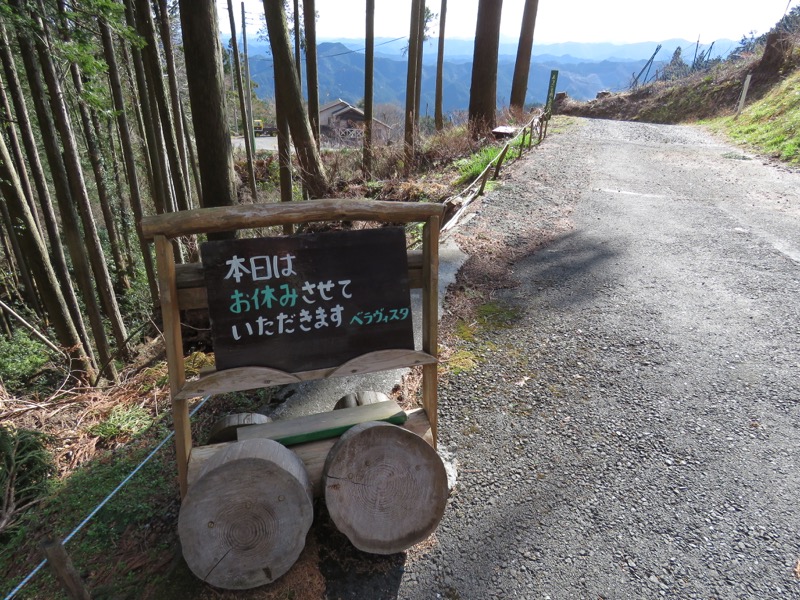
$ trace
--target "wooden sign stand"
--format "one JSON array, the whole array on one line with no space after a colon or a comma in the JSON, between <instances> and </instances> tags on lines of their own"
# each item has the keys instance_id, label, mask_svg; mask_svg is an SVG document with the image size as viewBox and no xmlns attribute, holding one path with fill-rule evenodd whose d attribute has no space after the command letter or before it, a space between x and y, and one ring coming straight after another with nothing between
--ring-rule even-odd
<instances>
[{"instance_id":1,"label":"wooden sign stand","mask_svg":"<svg viewBox=\"0 0 800 600\"><path fill-rule=\"evenodd\" d=\"M176 443L176 451L181 498L187 494L192 443L187 400L203 395L245 390L289 383L423 365L422 400L435 448L437 433L438 252L439 231L444 209L441 205L348 199L326 199L291 203L244 205L190 210L143 218L140 224L144 238L155 241L160 295ZM293 373L262 367L243 367L205 374L198 380L186 381L180 317L181 310L207 307L206 290L200 264L175 265L172 239L181 236L222 232L256 228L338 220L390 223L423 223L422 252L409 252L409 279L411 287L422 288L422 350L385 350L368 354L332 368Z\"/></svg>"}]
</instances>

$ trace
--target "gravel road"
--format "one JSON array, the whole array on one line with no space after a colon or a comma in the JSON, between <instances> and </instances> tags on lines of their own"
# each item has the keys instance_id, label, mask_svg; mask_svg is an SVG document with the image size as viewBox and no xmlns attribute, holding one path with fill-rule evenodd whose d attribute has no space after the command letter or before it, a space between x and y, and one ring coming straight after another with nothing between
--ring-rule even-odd
<instances>
[{"instance_id":1,"label":"gravel road","mask_svg":"<svg viewBox=\"0 0 800 600\"><path fill-rule=\"evenodd\" d=\"M800 470L800 175L723 144L697 128L586 120L557 120L546 143L506 173L503 184L474 206L471 219L459 226L456 239L471 256L450 299L453 306L475 286L490 290L491 306L511 318L511 326L478 326L474 340L457 339L448 350L471 353L477 364L472 370L445 377L440 388L440 444L456 456L460 477L434 541L408 552L397 577L376 582L364 598L443 599L523 598L582 599L704 598L800 598ZM329 586L328 598L354 597Z\"/></svg>"}]
</instances>

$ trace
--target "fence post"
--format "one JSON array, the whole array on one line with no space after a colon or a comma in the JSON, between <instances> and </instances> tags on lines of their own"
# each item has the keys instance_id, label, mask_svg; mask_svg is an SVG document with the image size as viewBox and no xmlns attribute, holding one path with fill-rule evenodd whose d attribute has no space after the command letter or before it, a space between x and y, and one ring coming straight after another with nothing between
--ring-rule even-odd
<instances>
[{"instance_id":1,"label":"fence post","mask_svg":"<svg viewBox=\"0 0 800 600\"><path fill-rule=\"evenodd\" d=\"M742 92L740 98L736 114L737 119L743 109L751 80L751 75L752 74L748 73L745 80Z\"/></svg>"},{"instance_id":2,"label":"fence post","mask_svg":"<svg viewBox=\"0 0 800 600\"><path fill-rule=\"evenodd\" d=\"M502 150L500 154L497 159L497 163L494 174L493 179L496 180L499 176L500 171L503 161L510 146L508 142Z\"/></svg>"},{"instance_id":3,"label":"fence post","mask_svg":"<svg viewBox=\"0 0 800 600\"><path fill-rule=\"evenodd\" d=\"M92 600L82 581L60 541L55 541L51 538L47 538L41 547L55 576L64 588L69 597L75 600Z\"/></svg>"}]
</instances>

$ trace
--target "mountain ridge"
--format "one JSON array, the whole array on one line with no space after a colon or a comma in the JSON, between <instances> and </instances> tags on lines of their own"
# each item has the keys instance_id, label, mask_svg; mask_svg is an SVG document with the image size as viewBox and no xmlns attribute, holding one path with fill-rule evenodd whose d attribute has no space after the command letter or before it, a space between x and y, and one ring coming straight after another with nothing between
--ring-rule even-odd
<instances>
[{"instance_id":1,"label":"mountain ridge","mask_svg":"<svg viewBox=\"0 0 800 600\"><path fill-rule=\"evenodd\" d=\"M559 91L566 91L570 97L580 100L592 99L601 90L619 91L627 88L633 76L642 69L659 43L611 44L567 43L534 45L526 104L540 104L545 101L550 70L559 70ZM363 40L342 41L321 41L318 45L319 97L322 103L340 98L355 105L363 98L364 64ZM405 39L376 38L374 103L403 105L405 101L406 60L402 53ZM459 54L466 44L472 47L472 40L448 40L445 47L444 90L443 109L446 114L466 110L469 102L472 54ZM271 58L265 54L269 44L257 42L250 44L250 76L258 86L256 93L261 99L274 97ZM436 40L428 40L425 48L422 81L422 105L427 116L433 114L435 84ZM500 52L498 60L498 107L507 106L513 75L515 54ZM687 56L694 44L676 39L663 42L652 72L663 62L668 61L679 44ZM578 54L556 54L568 51ZM612 52L623 56L612 56Z\"/></svg>"}]
</instances>

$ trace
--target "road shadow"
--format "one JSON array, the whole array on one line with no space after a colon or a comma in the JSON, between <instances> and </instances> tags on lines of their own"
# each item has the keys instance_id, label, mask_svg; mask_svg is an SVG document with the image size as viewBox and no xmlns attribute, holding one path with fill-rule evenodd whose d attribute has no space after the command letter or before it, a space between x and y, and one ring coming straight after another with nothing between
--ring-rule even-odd
<instances>
[{"instance_id":1,"label":"road shadow","mask_svg":"<svg viewBox=\"0 0 800 600\"><path fill-rule=\"evenodd\" d=\"M621 254L601 240L590 238L578 231L572 231L554 238L549 242L541 245L529 252L515 257L511 265L513 276L526 297L539 297L546 296L549 303L558 306L569 306L587 302L603 291L616 286L615 279L607 265Z\"/></svg>"},{"instance_id":2,"label":"road shadow","mask_svg":"<svg viewBox=\"0 0 800 600\"><path fill-rule=\"evenodd\" d=\"M319 568L326 582L326 600L396 600L405 568L406 552L385 555L372 554L360 551L353 546L346 536L337 530L327 511L324 501L319 501L314 527L319 545Z\"/></svg>"}]
</instances>

